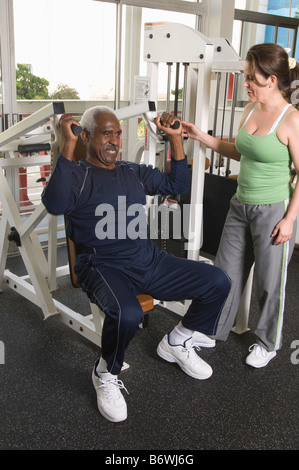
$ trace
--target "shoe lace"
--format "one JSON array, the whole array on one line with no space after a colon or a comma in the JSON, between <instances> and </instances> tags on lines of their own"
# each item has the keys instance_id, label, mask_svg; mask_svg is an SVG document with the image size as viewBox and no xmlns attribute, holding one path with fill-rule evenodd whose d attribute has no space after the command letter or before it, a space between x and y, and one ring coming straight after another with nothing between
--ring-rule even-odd
<instances>
[{"instance_id":1,"label":"shoe lace","mask_svg":"<svg viewBox=\"0 0 299 470\"><path fill-rule=\"evenodd\" d=\"M117 399L120 395L120 391L121 389L125 390L128 395L129 393L128 391L121 380L117 379L112 379L104 381L105 380L100 379L101 384L96 387L96 389L99 388L103 388L105 394L107 398L113 401L113 400Z\"/></svg>"},{"instance_id":2,"label":"shoe lace","mask_svg":"<svg viewBox=\"0 0 299 470\"><path fill-rule=\"evenodd\" d=\"M198 354L197 355L195 351L201 351L201 348L198 346L191 344L191 345L187 347L185 345L183 348L184 352L186 352L187 356L188 359L193 360L197 360L195 361L201 360L200 356Z\"/></svg>"},{"instance_id":3,"label":"shoe lace","mask_svg":"<svg viewBox=\"0 0 299 470\"><path fill-rule=\"evenodd\" d=\"M253 351L257 357L261 356L265 357L267 352L264 348L257 344L254 344L249 347L249 351L251 352Z\"/></svg>"}]
</instances>

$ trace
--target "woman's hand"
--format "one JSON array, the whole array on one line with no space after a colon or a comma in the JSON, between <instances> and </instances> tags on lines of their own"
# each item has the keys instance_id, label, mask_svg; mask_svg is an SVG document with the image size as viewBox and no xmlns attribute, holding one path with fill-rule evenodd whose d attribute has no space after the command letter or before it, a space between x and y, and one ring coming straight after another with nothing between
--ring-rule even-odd
<instances>
[{"instance_id":1,"label":"woman's hand","mask_svg":"<svg viewBox=\"0 0 299 470\"><path fill-rule=\"evenodd\" d=\"M275 227L271 235L274 239L273 245L278 245L282 243L284 243L291 239L293 232L293 222L289 221L285 218L283 218Z\"/></svg>"},{"instance_id":2,"label":"woman's hand","mask_svg":"<svg viewBox=\"0 0 299 470\"><path fill-rule=\"evenodd\" d=\"M182 121L181 124L182 126L183 136L186 137L197 140L199 140L200 132L200 130L195 124L184 121Z\"/></svg>"}]
</instances>

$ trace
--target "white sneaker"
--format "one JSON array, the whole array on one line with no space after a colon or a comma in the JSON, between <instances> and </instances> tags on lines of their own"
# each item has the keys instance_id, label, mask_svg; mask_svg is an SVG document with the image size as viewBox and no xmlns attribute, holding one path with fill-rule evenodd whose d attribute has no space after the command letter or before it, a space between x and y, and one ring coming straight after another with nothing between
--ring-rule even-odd
<instances>
[{"instance_id":1,"label":"white sneaker","mask_svg":"<svg viewBox=\"0 0 299 470\"><path fill-rule=\"evenodd\" d=\"M193 341L193 345L197 347L213 348L216 344L216 341L212 339L208 336L200 332L194 331L193 336L192 334Z\"/></svg>"},{"instance_id":2,"label":"white sneaker","mask_svg":"<svg viewBox=\"0 0 299 470\"><path fill-rule=\"evenodd\" d=\"M168 335L165 335L159 344L157 350L157 354L162 358L169 362L177 363L184 372L190 376L197 379L206 379L210 377L213 372L211 367L197 355L193 346L192 337L185 341L183 345L170 345L168 339Z\"/></svg>"},{"instance_id":3,"label":"white sneaker","mask_svg":"<svg viewBox=\"0 0 299 470\"><path fill-rule=\"evenodd\" d=\"M250 353L247 357L246 360L246 364L256 368L260 368L266 366L269 362L269 361L277 355L276 351L271 351L269 352L261 346L257 344L253 344L249 349Z\"/></svg>"},{"instance_id":4,"label":"white sneaker","mask_svg":"<svg viewBox=\"0 0 299 470\"><path fill-rule=\"evenodd\" d=\"M113 375L108 372L102 373L98 375L96 371L96 366L95 364L92 375L92 381L97 393L97 402L100 413L108 420L114 422L119 422L125 420L127 417L127 406L124 398L119 389L124 389L128 393L122 381L118 380L116 375Z\"/></svg>"}]
</instances>

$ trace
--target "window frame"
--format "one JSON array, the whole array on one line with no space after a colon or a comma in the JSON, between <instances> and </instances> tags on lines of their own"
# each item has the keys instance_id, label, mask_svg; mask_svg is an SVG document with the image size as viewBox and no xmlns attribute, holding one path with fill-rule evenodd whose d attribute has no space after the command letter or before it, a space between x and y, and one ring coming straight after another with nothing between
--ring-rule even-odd
<instances>
[{"instance_id":1,"label":"window frame","mask_svg":"<svg viewBox=\"0 0 299 470\"><path fill-rule=\"evenodd\" d=\"M293 57L295 53L297 43L297 39L299 24L299 19L297 18L286 17L278 15L269 14L265 13L255 12L247 10L235 9L234 12L234 19L242 22L241 36L240 47L240 52L242 48L243 34L243 29L244 23L252 23L271 26L275 26L274 39L273 43L276 43L277 39L278 30L280 27L290 29L294 31L290 55Z\"/></svg>"},{"instance_id":2,"label":"window frame","mask_svg":"<svg viewBox=\"0 0 299 470\"><path fill-rule=\"evenodd\" d=\"M96 1L100 1L104 2L137 7L146 8L179 12L192 14L196 15L203 16L206 11L206 0L194 2L189 1L177 0L120 0L93 0Z\"/></svg>"}]
</instances>

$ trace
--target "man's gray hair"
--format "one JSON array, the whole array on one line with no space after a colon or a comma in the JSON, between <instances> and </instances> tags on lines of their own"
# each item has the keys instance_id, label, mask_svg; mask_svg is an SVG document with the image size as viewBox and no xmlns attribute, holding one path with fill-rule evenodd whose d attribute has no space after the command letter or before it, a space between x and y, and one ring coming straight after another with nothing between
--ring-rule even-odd
<instances>
[{"instance_id":1,"label":"man's gray hair","mask_svg":"<svg viewBox=\"0 0 299 470\"><path fill-rule=\"evenodd\" d=\"M111 114L115 116L117 118L116 114L113 109L110 108L106 106L95 106L85 111L81 118L80 124L82 128L83 129L87 130L93 136L96 125L95 116L99 114Z\"/></svg>"}]
</instances>

